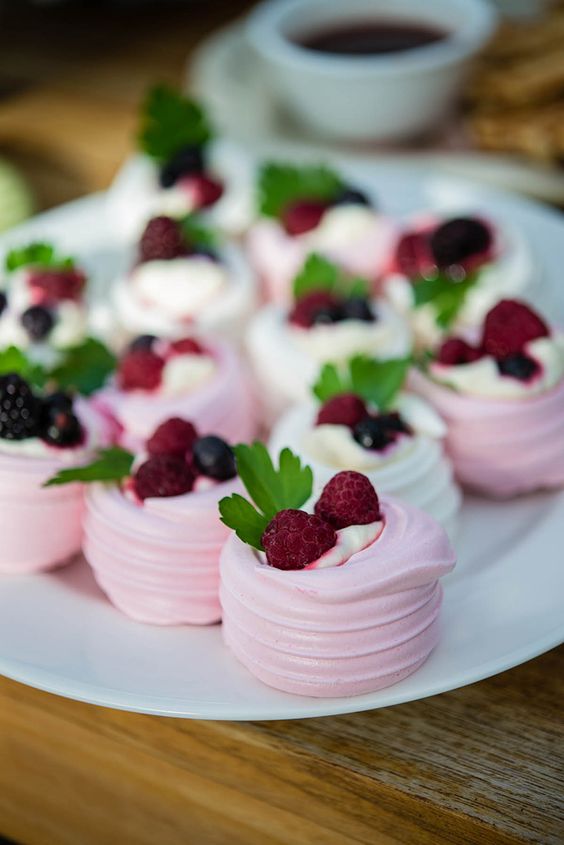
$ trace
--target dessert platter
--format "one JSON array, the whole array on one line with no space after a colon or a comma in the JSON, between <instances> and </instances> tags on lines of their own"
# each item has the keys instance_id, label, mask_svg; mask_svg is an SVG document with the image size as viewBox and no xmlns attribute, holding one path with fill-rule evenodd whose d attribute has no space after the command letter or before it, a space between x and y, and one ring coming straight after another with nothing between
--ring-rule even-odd
<instances>
[{"instance_id":1,"label":"dessert platter","mask_svg":"<svg viewBox=\"0 0 564 845\"><path fill-rule=\"evenodd\" d=\"M0 672L15 680L71 698L126 710L203 719L273 719L312 717L371 709L427 697L477 681L530 659L564 641L562 542L564 497L564 290L560 282L564 223L558 214L531 201L436 173L423 166L345 159L277 146L244 151L217 137L202 105L161 86L150 92L141 117L140 148L106 194L90 196L36 217L1 237L0 313Z\"/></svg>"}]
</instances>

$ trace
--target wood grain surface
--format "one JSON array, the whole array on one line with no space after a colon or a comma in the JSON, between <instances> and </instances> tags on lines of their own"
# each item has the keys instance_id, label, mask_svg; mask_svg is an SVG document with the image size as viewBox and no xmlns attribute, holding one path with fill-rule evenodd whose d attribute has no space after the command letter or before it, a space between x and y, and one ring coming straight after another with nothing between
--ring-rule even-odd
<instances>
[{"instance_id":1,"label":"wood grain surface","mask_svg":"<svg viewBox=\"0 0 564 845\"><path fill-rule=\"evenodd\" d=\"M564 843L564 766L562 716L564 693L564 648L493 679L431 699L386 710L327 719L263 723L211 723L159 718L107 710L66 700L0 678L0 833L26 845L345 845L443 845L538 843L544 845ZM131 145L138 102L147 84L158 79L179 81L190 50L204 34L251 5L243 0L175 6L167 3L111 9L104 3L30 9L24 2L3 5L0 30L0 151L19 163L35 190L42 208L106 187Z\"/></svg>"}]
</instances>

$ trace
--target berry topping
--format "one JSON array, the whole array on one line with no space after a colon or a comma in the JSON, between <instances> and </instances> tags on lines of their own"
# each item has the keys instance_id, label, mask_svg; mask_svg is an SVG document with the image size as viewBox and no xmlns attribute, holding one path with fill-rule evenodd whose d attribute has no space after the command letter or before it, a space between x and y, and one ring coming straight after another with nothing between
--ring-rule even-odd
<instances>
[{"instance_id":1,"label":"berry topping","mask_svg":"<svg viewBox=\"0 0 564 845\"><path fill-rule=\"evenodd\" d=\"M351 186L344 186L343 188L335 198L332 203L334 205L342 205L347 204L362 205L370 207L372 204L368 196L362 191Z\"/></svg>"},{"instance_id":2,"label":"berry topping","mask_svg":"<svg viewBox=\"0 0 564 845\"><path fill-rule=\"evenodd\" d=\"M193 424L178 417L173 417L160 424L147 442L146 446L148 454L152 456L169 455L185 458L191 451L194 443L198 436L197 432Z\"/></svg>"},{"instance_id":3,"label":"berry topping","mask_svg":"<svg viewBox=\"0 0 564 845\"><path fill-rule=\"evenodd\" d=\"M133 479L133 488L138 497L142 500L152 497L166 497L177 496L187 493L193 488L194 476L189 466L184 459L173 455L159 455L150 458L137 469Z\"/></svg>"},{"instance_id":4,"label":"berry topping","mask_svg":"<svg viewBox=\"0 0 564 845\"><path fill-rule=\"evenodd\" d=\"M364 449L380 451L384 449L396 439L396 432L389 426L386 416L366 416L354 426L353 433L354 438Z\"/></svg>"},{"instance_id":5,"label":"berry topping","mask_svg":"<svg viewBox=\"0 0 564 845\"><path fill-rule=\"evenodd\" d=\"M34 396L30 387L21 377L15 374L8 374L0 377L0 438L11 440L20 440L36 436L38 432L40 405L39 400Z\"/></svg>"},{"instance_id":6,"label":"berry topping","mask_svg":"<svg viewBox=\"0 0 564 845\"><path fill-rule=\"evenodd\" d=\"M40 426L42 440L53 445L63 447L75 446L83 441L83 430L79 420L73 412L73 405L72 398L63 392L57 392L44 399L41 409Z\"/></svg>"},{"instance_id":7,"label":"berry topping","mask_svg":"<svg viewBox=\"0 0 564 845\"><path fill-rule=\"evenodd\" d=\"M54 320L51 312L42 306L38 305L29 307L21 316L21 323L28 334L31 340L36 341L44 340L48 336L54 325Z\"/></svg>"},{"instance_id":8,"label":"berry topping","mask_svg":"<svg viewBox=\"0 0 564 845\"><path fill-rule=\"evenodd\" d=\"M38 303L52 303L67 300L79 301L86 283L86 278L82 272L74 268L66 269L53 269L35 270L31 273L28 283L34 296L34 300Z\"/></svg>"},{"instance_id":9,"label":"berry topping","mask_svg":"<svg viewBox=\"0 0 564 845\"><path fill-rule=\"evenodd\" d=\"M1 315L7 306L7 297L5 293L1 291L0 292L0 313Z\"/></svg>"},{"instance_id":10,"label":"berry topping","mask_svg":"<svg viewBox=\"0 0 564 845\"><path fill-rule=\"evenodd\" d=\"M205 354L205 351L201 345L197 341L192 338L186 338L173 342L171 345L171 349L174 353L188 355L188 354L199 355Z\"/></svg>"},{"instance_id":11,"label":"berry topping","mask_svg":"<svg viewBox=\"0 0 564 845\"><path fill-rule=\"evenodd\" d=\"M336 545L337 535L334 528L318 516L294 509L286 509L278 512L268 525L262 536L262 542L269 565L282 570L298 570L317 560L327 551Z\"/></svg>"},{"instance_id":12,"label":"berry topping","mask_svg":"<svg viewBox=\"0 0 564 845\"><path fill-rule=\"evenodd\" d=\"M325 424L344 425L352 428L365 417L367 416L367 409L363 400L354 393L336 395L324 403L320 409L317 416L316 424L321 425Z\"/></svg>"},{"instance_id":13,"label":"berry topping","mask_svg":"<svg viewBox=\"0 0 564 845\"><path fill-rule=\"evenodd\" d=\"M429 249L428 241L426 237L423 233L406 233L400 239L396 248L395 261L398 270L409 278L413 278L421 275L425 275L428 270L434 266L434 261Z\"/></svg>"},{"instance_id":14,"label":"berry topping","mask_svg":"<svg viewBox=\"0 0 564 845\"><path fill-rule=\"evenodd\" d=\"M224 190L223 184L219 181L205 175L199 175L190 179L190 184L191 188L194 192L195 198L195 204L198 209L207 208L211 206L217 202L223 194Z\"/></svg>"},{"instance_id":15,"label":"berry topping","mask_svg":"<svg viewBox=\"0 0 564 845\"><path fill-rule=\"evenodd\" d=\"M235 477L237 473L234 453L231 447L219 437L210 435L196 440L193 446L193 457L194 465L201 474L222 481Z\"/></svg>"},{"instance_id":16,"label":"berry topping","mask_svg":"<svg viewBox=\"0 0 564 845\"><path fill-rule=\"evenodd\" d=\"M129 345L129 351L135 352L140 351L150 351L152 348L154 343L157 339L157 337L153 335L145 334L147 335L141 335L134 339Z\"/></svg>"},{"instance_id":17,"label":"berry topping","mask_svg":"<svg viewBox=\"0 0 564 845\"><path fill-rule=\"evenodd\" d=\"M518 353L501 360L497 362L499 372L503 375L512 377L522 381L526 381L536 375L540 370L540 366L538 362L522 353Z\"/></svg>"},{"instance_id":18,"label":"berry topping","mask_svg":"<svg viewBox=\"0 0 564 845\"><path fill-rule=\"evenodd\" d=\"M363 474L353 471L342 471L335 475L325 486L320 497L315 506L315 514L338 529L346 528L351 525L362 525L375 522L381 519L378 496L370 480Z\"/></svg>"},{"instance_id":19,"label":"berry topping","mask_svg":"<svg viewBox=\"0 0 564 845\"><path fill-rule=\"evenodd\" d=\"M482 352L478 349L472 346L460 338L453 337L446 340L441 346L438 352L437 361L442 364L452 366L471 363L482 357Z\"/></svg>"},{"instance_id":20,"label":"berry topping","mask_svg":"<svg viewBox=\"0 0 564 845\"><path fill-rule=\"evenodd\" d=\"M317 324L330 323L336 322L343 319L343 312L341 302L329 292L319 290L306 294L298 299L290 313L288 318L291 323L302 327L307 328Z\"/></svg>"},{"instance_id":21,"label":"berry topping","mask_svg":"<svg viewBox=\"0 0 564 845\"><path fill-rule=\"evenodd\" d=\"M492 236L489 228L479 220L470 218L454 218L437 227L431 235L429 240L431 251L438 266L442 268L457 264L462 264L469 259L484 253L490 249L492 244Z\"/></svg>"},{"instance_id":22,"label":"berry topping","mask_svg":"<svg viewBox=\"0 0 564 845\"><path fill-rule=\"evenodd\" d=\"M189 254L180 225L170 217L164 216L157 216L148 222L140 241L139 250L139 261L144 262L155 260L169 260Z\"/></svg>"},{"instance_id":23,"label":"berry topping","mask_svg":"<svg viewBox=\"0 0 564 845\"><path fill-rule=\"evenodd\" d=\"M317 227L328 207L325 203L318 201L298 201L287 206L282 213L281 221L288 235L295 236L303 234Z\"/></svg>"},{"instance_id":24,"label":"berry topping","mask_svg":"<svg viewBox=\"0 0 564 845\"><path fill-rule=\"evenodd\" d=\"M482 344L485 353L498 359L502 359L521 352L526 344L535 339L549 335L549 329L543 320L529 307L525 303L515 300L502 300L486 315Z\"/></svg>"},{"instance_id":25,"label":"berry topping","mask_svg":"<svg viewBox=\"0 0 564 845\"><path fill-rule=\"evenodd\" d=\"M343 313L344 319L352 319L367 322L371 322L375 321L375 315L371 307L370 301L363 297L350 297L343 302Z\"/></svg>"},{"instance_id":26,"label":"berry topping","mask_svg":"<svg viewBox=\"0 0 564 845\"><path fill-rule=\"evenodd\" d=\"M149 391L157 389L161 382L161 377L165 361L151 351L139 350L128 352L120 362L117 374L118 386L125 391L137 389Z\"/></svg>"},{"instance_id":27,"label":"berry topping","mask_svg":"<svg viewBox=\"0 0 564 845\"><path fill-rule=\"evenodd\" d=\"M187 145L178 150L160 169L159 178L160 185L164 188L172 187L180 177L195 173L201 173L204 169L204 163L203 150L201 146L191 145Z\"/></svg>"}]
</instances>

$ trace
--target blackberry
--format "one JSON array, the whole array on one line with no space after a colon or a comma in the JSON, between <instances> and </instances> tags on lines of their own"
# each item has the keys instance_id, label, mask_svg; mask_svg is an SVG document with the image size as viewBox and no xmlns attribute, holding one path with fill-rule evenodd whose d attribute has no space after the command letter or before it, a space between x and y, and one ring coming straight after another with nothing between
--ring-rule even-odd
<instances>
[{"instance_id":1,"label":"blackberry","mask_svg":"<svg viewBox=\"0 0 564 845\"><path fill-rule=\"evenodd\" d=\"M0 438L11 440L21 440L37 436L39 427L40 402L34 395L28 383L14 372L0 377Z\"/></svg>"},{"instance_id":2,"label":"blackberry","mask_svg":"<svg viewBox=\"0 0 564 845\"><path fill-rule=\"evenodd\" d=\"M522 381L526 381L537 373L540 368L538 363L533 359L523 354L518 353L498 361L497 366L500 374L512 377Z\"/></svg>"},{"instance_id":3,"label":"blackberry","mask_svg":"<svg viewBox=\"0 0 564 845\"><path fill-rule=\"evenodd\" d=\"M193 462L198 471L204 475L222 481L235 477L237 473L234 453L230 446L223 440L216 436L208 436L197 439L193 444Z\"/></svg>"},{"instance_id":4,"label":"blackberry","mask_svg":"<svg viewBox=\"0 0 564 845\"><path fill-rule=\"evenodd\" d=\"M29 307L21 316L21 323L27 332L31 340L36 341L44 340L50 333L54 325L54 320L53 316L49 310L42 306L37 305Z\"/></svg>"},{"instance_id":5,"label":"blackberry","mask_svg":"<svg viewBox=\"0 0 564 845\"><path fill-rule=\"evenodd\" d=\"M179 149L161 168L159 175L159 180L161 187L166 188L172 187L178 179L183 176L195 173L201 173L205 170L205 165L202 147L190 145Z\"/></svg>"},{"instance_id":6,"label":"blackberry","mask_svg":"<svg viewBox=\"0 0 564 845\"><path fill-rule=\"evenodd\" d=\"M77 446L83 439L83 431L79 420L73 412L73 398L62 392L57 392L45 398L41 404L40 423L40 434L43 440L50 444L62 447Z\"/></svg>"},{"instance_id":7,"label":"blackberry","mask_svg":"<svg viewBox=\"0 0 564 845\"><path fill-rule=\"evenodd\" d=\"M321 305L313 311L311 325L323 325L336 323L345 319L344 309L342 304L338 302L333 303L329 303L325 305Z\"/></svg>"},{"instance_id":8,"label":"blackberry","mask_svg":"<svg viewBox=\"0 0 564 845\"><path fill-rule=\"evenodd\" d=\"M454 218L442 224L432 233L429 243L434 258L438 266L443 268L462 263L471 257L484 252L491 247L491 232L481 221L470 218Z\"/></svg>"},{"instance_id":9,"label":"blackberry","mask_svg":"<svg viewBox=\"0 0 564 845\"><path fill-rule=\"evenodd\" d=\"M344 319L353 319L368 322L373 322L376 318L370 304L369 300L363 297L352 297L344 301L343 307Z\"/></svg>"}]
</instances>

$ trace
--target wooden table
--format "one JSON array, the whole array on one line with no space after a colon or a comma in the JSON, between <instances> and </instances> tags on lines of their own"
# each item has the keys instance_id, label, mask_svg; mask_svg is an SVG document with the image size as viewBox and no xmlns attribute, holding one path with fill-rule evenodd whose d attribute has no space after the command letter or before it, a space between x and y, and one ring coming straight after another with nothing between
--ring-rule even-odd
<instances>
[{"instance_id":1,"label":"wooden table","mask_svg":"<svg viewBox=\"0 0 564 845\"><path fill-rule=\"evenodd\" d=\"M564 843L562 701L564 697L564 648L490 680L428 700L381 711L309 721L229 724L165 719L106 710L66 700L0 679L0 832L26 845L224 845L353 845L528 843ZM146 85L158 78L178 82L188 52L202 35L249 5L242 0L225 3L195 3L188 8L163 5L136 12L87 7L29 10L14 2L1 11L0 48L0 153L8 154L24 168L43 208L106 186L128 149L135 126L136 105Z\"/></svg>"}]
</instances>

